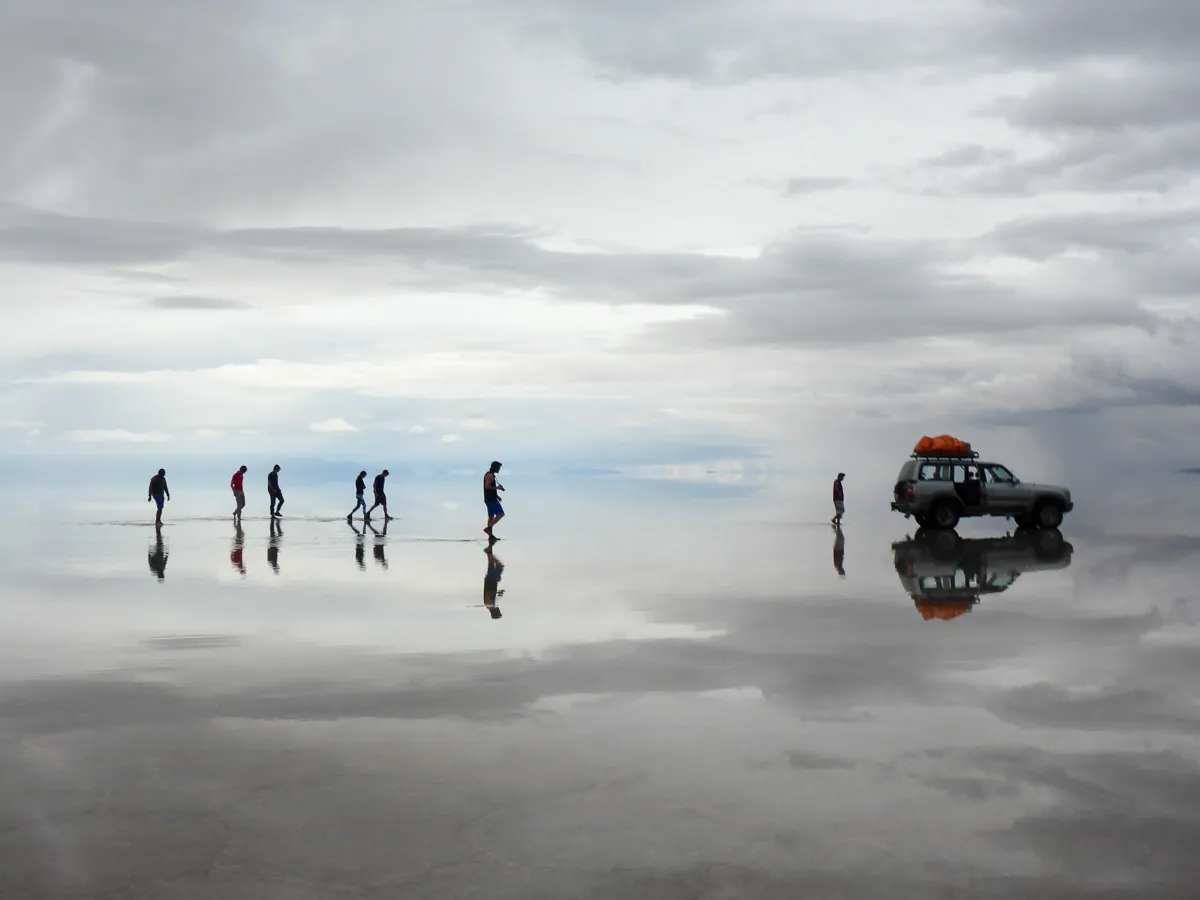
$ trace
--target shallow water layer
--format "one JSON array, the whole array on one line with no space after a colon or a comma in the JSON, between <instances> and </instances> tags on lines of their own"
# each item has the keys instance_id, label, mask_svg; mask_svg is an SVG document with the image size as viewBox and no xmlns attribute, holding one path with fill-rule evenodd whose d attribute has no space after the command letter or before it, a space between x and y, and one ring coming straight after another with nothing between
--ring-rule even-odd
<instances>
[{"instance_id":1,"label":"shallow water layer","mask_svg":"<svg viewBox=\"0 0 1200 900\"><path fill-rule=\"evenodd\" d=\"M1200 870L1200 714L1195 691L1200 661L1200 539L1072 535L1005 536L1004 523L965 526L961 537L914 538L901 518L850 516L843 531L740 504L683 499L666 508L610 509L594 497L562 506L583 516L511 515L490 554L474 520L403 515L385 529L326 515L244 520L171 514L159 535L139 510L9 526L4 533L5 583L0 632L0 897L244 898L405 897L574 898L1191 896Z\"/></svg>"}]
</instances>

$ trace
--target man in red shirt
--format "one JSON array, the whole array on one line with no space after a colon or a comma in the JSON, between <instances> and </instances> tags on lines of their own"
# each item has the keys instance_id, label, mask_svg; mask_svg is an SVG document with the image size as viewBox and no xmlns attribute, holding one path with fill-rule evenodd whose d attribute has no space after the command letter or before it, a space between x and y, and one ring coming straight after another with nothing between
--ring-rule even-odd
<instances>
[{"instance_id":1,"label":"man in red shirt","mask_svg":"<svg viewBox=\"0 0 1200 900\"><path fill-rule=\"evenodd\" d=\"M245 499L243 482L244 474L248 471L247 467L243 465L233 474L230 484L236 503L236 507L233 514L235 518L240 521L242 511L245 506Z\"/></svg>"},{"instance_id":2,"label":"man in red shirt","mask_svg":"<svg viewBox=\"0 0 1200 900\"><path fill-rule=\"evenodd\" d=\"M845 473L839 473L833 485L833 500L835 511L835 515L830 522L836 527L840 526L845 509L844 500L843 480L845 477Z\"/></svg>"}]
</instances>

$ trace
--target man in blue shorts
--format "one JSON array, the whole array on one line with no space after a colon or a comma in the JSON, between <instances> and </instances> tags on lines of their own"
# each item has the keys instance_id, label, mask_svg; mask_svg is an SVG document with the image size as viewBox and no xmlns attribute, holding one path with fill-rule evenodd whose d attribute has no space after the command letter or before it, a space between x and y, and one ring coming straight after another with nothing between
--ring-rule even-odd
<instances>
[{"instance_id":1,"label":"man in blue shorts","mask_svg":"<svg viewBox=\"0 0 1200 900\"><path fill-rule=\"evenodd\" d=\"M505 514L497 492L506 490L497 480L497 475L503 465L497 461L493 461L483 480L484 498L488 514L488 521L484 531L489 537L493 537L492 527L503 518Z\"/></svg>"},{"instance_id":2,"label":"man in blue shorts","mask_svg":"<svg viewBox=\"0 0 1200 900\"><path fill-rule=\"evenodd\" d=\"M156 527L162 527L162 514L165 501L169 501L170 497L169 489L167 485L165 469L159 469L156 475L151 478L149 485L147 502L155 501L157 508L155 523Z\"/></svg>"}]
</instances>

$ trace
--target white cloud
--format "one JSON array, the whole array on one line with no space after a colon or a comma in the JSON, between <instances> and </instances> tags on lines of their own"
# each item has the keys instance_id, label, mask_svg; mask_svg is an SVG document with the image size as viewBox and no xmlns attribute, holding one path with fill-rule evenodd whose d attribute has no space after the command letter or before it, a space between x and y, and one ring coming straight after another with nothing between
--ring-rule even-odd
<instances>
[{"instance_id":1,"label":"white cloud","mask_svg":"<svg viewBox=\"0 0 1200 900\"><path fill-rule=\"evenodd\" d=\"M161 443L169 441L168 435L156 432L133 432L123 429L82 429L69 431L67 435L69 440L81 443L123 443L130 444Z\"/></svg>"},{"instance_id":2,"label":"white cloud","mask_svg":"<svg viewBox=\"0 0 1200 900\"><path fill-rule=\"evenodd\" d=\"M196 430L194 435L197 440L202 441L210 441L221 440L226 436L224 432L218 429L204 428Z\"/></svg>"},{"instance_id":3,"label":"white cloud","mask_svg":"<svg viewBox=\"0 0 1200 900\"><path fill-rule=\"evenodd\" d=\"M422 435L427 433L427 429L423 426L419 425L414 425L407 431L412 435Z\"/></svg>"},{"instance_id":4,"label":"white cloud","mask_svg":"<svg viewBox=\"0 0 1200 900\"><path fill-rule=\"evenodd\" d=\"M333 418L327 420L311 423L309 427L311 431L321 434L345 434L357 432L358 429L342 418Z\"/></svg>"},{"instance_id":5,"label":"white cloud","mask_svg":"<svg viewBox=\"0 0 1200 900\"><path fill-rule=\"evenodd\" d=\"M463 438L456 434L444 434L440 439L440 443L445 444L449 444L461 442Z\"/></svg>"}]
</instances>

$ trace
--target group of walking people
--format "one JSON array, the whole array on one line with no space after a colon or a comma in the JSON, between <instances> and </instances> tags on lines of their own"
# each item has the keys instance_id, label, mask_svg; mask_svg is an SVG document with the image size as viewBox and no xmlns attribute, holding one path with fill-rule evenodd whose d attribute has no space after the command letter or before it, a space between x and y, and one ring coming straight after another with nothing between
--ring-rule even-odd
<instances>
[{"instance_id":1,"label":"group of walking people","mask_svg":"<svg viewBox=\"0 0 1200 900\"><path fill-rule=\"evenodd\" d=\"M365 501L367 470L360 471L355 481L356 505L346 517L349 523L358 511L362 509L364 521L370 521L372 512L382 507L385 522L393 519L388 510L385 483L390 473L384 468L374 479L372 485L374 504L368 508ZM496 479L503 464L493 460L483 478L483 491L488 523L483 530L490 538L494 538L492 529L505 515L498 492L506 490ZM164 469L159 469L149 482L147 502L154 502L157 508L155 522L156 527L161 527L164 504L171 499ZM281 466L276 464L267 476L267 486L270 502L270 516L272 520L281 518L284 499L279 480ZM230 487L235 501L234 520L240 522L246 504L244 479L249 467L243 465L231 476Z\"/></svg>"}]
</instances>

